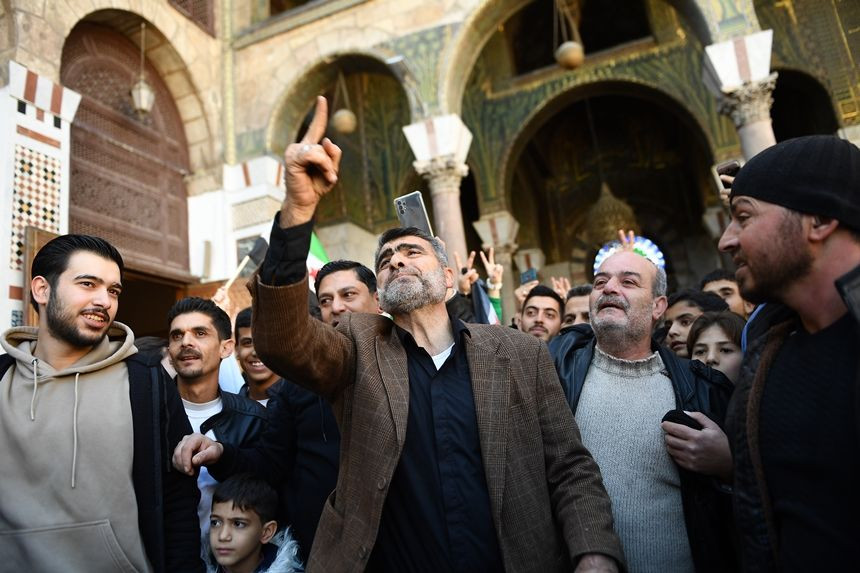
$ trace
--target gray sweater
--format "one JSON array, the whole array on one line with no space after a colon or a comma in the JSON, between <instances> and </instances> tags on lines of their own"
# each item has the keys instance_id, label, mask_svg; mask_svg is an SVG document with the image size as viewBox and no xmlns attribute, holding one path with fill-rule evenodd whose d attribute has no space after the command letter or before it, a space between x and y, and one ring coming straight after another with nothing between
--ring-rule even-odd
<instances>
[{"instance_id":1,"label":"gray sweater","mask_svg":"<svg viewBox=\"0 0 860 573\"><path fill-rule=\"evenodd\" d=\"M599 465L606 489L611 499L616 531L622 541L630 572L681 573L694 570L684 519L678 470L666 450L660 422L666 412L676 407L672 384L657 353L643 360L631 361L617 359L595 348L594 357L586 378L575 416L581 432L583 442Z\"/></svg>"}]
</instances>

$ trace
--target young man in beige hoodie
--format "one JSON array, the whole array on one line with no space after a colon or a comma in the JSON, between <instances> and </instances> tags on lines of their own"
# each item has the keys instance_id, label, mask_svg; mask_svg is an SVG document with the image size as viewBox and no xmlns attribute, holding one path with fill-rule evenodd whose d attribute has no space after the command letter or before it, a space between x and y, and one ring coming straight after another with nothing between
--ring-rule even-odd
<instances>
[{"instance_id":1,"label":"young man in beige hoodie","mask_svg":"<svg viewBox=\"0 0 860 573\"><path fill-rule=\"evenodd\" d=\"M194 479L171 470L168 457L178 440L191 430L176 389L156 361L151 364L137 355L132 331L115 320L122 286L123 261L117 250L101 238L67 234L51 241L38 252L32 264L31 300L39 315L39 326L8 329L0 343L6 353L0 357L0 481L0 562L6 571L202 571L196 510L197 490Z\"/></svg>"}]
</instances>

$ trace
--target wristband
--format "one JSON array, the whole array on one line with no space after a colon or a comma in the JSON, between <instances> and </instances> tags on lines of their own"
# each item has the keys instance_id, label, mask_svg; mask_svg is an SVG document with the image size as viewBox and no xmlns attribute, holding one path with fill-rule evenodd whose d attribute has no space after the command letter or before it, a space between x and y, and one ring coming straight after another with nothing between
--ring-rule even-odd
<instances>
[{"instance_id":1,"label":"wristband","mask_svg":"<svg viewBox=\"0 0 860 573\"><path fill-rule=\"evenodd\" d=\"M503 284L502 282L496 283L492 282L489 278L486 282L486 287L487 285L488 290L501 290Z\"/></svg>"}]
</instances>

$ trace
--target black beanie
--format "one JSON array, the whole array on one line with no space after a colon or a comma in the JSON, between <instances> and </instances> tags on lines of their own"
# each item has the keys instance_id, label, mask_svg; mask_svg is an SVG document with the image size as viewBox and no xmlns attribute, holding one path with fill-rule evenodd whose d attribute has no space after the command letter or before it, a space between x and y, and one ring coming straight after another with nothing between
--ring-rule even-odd
<instances>
[{"instance_id":1,"label":"black beanie","mask_svg":"<svg viewBox=\"0 0 860 573\"><path fill-rule=\"evenodd\" d=\"M816 135L787 140L762 151L748 161L739 172L732 185L731 197L748 196L803 213L837 219L843 226L860 231L860 149L849 142L834 136Z\"/></svg>"}]
</instances>

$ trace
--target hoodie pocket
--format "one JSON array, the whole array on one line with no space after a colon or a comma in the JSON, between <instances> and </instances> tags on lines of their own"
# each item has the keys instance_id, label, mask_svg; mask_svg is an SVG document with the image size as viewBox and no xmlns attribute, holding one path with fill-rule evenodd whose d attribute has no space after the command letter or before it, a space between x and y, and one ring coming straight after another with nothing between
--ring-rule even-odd
<instances>
[{"instance_id":1,"label":"hoodie pocket","mask_svg":"<svg viewBox=\"0 0 860 573\"><path fill-rule=\"evenodd\" d=\"M4 570L17 571L55 571L99 573L104 572L138 572L122 549L108 519L90 522L0 532L0 561Z\"/></svg>"}]
</instances>

